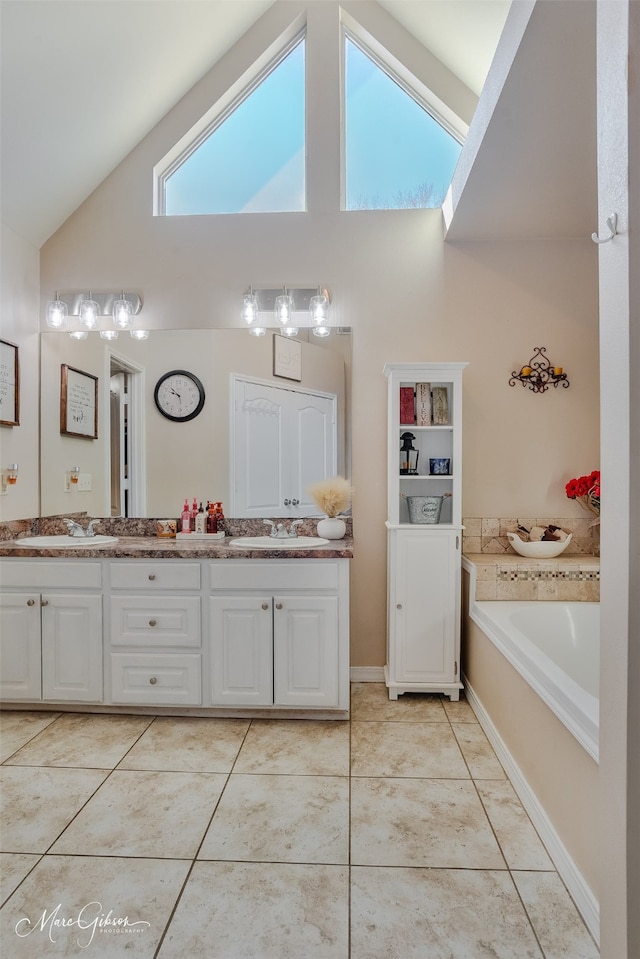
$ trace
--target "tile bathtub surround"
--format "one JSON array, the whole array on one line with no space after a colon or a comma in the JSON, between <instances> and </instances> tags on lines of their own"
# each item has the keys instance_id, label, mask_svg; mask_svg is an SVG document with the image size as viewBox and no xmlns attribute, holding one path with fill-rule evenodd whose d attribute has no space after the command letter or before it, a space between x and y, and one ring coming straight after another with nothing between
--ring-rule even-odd
<instances>
[{"instance_id":1,"label":"tile bathtub surround","mask_svg":"<svg viewBox=\"0 0 640 959\"><path fill-rule=\"evenodd\" d=\"M599 544L598 532L591 526L594 518L591 513L583 516L563 517L516 517L489 518L469 517L463 518L463 554L474 553L517 555L510 544L506 534L510 532L516 532L519 525L529 529L535 526L541 526L545 528L549 525L554 525L574 535L563 556L575 555L594 556L594 550Z\"/></svg>"},{"instance_id":2,"label":"tile bathtub surround","mask_svg":"<svg viewBox=\"0 0 640 959\"><path fill-rule=\"evenodd\" d=\"M507 555L483 554L466 554L466 559L476 566L476 582L475 599L481 601L494 600L584 602L598 602L600 597L600 558L563 554L555 559L533 560L514 554Z\"/></svg>"},{"instance_id":3,"label":"tile bathtub surround","mask_svg":"<svg viewBox=\"0 0 640 959\"><path fill-rule=\"evenodd\" d=\"M392 703L383 684L352 684L351 721L329 723L312 721L115 717L10 711L0 712L4 762L0 769L3 779L1 954L17 959L88 954L106 959L297 959L385 959L397 955L415 959L597 959L598 952L469 705L433 695L406 695ZM71 925L40 929L40 918L60 905L58 918L74 919L88 902L103 916L128 917L129 929L97 926L89 948L90 929ZM15 925L27 916L35 926L30 936L17 936Z\"/></svg>"}]
</instances>

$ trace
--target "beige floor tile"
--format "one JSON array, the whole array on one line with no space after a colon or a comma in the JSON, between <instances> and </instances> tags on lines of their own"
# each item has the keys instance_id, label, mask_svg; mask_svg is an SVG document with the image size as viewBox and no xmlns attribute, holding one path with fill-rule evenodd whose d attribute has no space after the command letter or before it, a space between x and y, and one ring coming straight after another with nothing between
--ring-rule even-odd
<instances>
[{"instance_id":1,"label":"beige floor tile","mask_svg":"<svg viewBox=\"0 0 640 959\"><path fill-rule=\"evenodd\" d=\"M527 870L553 870L554 866L528 816L510 783L506 781L477 781L476 786L509 868Z\"/></svg>"},{"instance_id":2,"label":"beige floor tile","mask_svg":"<svg viewBox=\"0 0 640 959\"><path fill-rule=\"evenodd\" d=\"M469 772L449 724L426 723L422 724L387 722L351 722L351 755L353 776L388 777L448 778L459 779L469 778Z\"/></svg>"},{"instance_id":3,"label":"beige floor tile","mask_svg":"<svg viewBox=\"0 0 640 959\"><path fill-rule=\"evenodd\" d=\"M556 873L524 872L513 872L513 878L544 950L546 959L597 959L599 952L565 887Z\"/></svg>"},{"instance_id":4,"label":"beige floor tile","mask_svg":"<svg viewBox=\"0 0 640 959\"><path fill-rule=\"evenodd\" d=\"M446 722L447 718L440 695L405 693L396 700L389 700L387 688L384 683L352 683L351 688L351 720L370 721L433 722Z\"/></svg>"},{"instance_id":5,"label":"beige floor tile","mask_svg":"<svg viewBox=\"0 0 640 959\"><path fill-rule=\"evenodd\" d=\"M27 959L88 956L115 959L126 956L130 959L152 959L190 866L189 861L53 856L44 857L0 912L2 920L2 954L9 959ZM129 925L114 926L105 924L108 916L109 920L127 918ZM53 925L54 919L71 921L67 926Z\"/></svg>"},{"instance_id":6,"label":"beige floor tile","mask_svg":"<svg viewBox=\"0 0 640 959\"><path fill-rule=\"evenodd\" d=\"M122 770L114 772L51 849L54 853L175 858L194 857L208 825L227 778L220 774Z\"/></svg>"},{"instance_id":7,"label":"beige floor tile","mask_svg":"<svg viewBox=\"0 0 640 959\"><path fill-rule=\"evenodd\" d=\"M3 762L56 719L60 714L56 712L50 712L7 710L1 710L0 715L0 762Z\"/></svg>"},{"instance_id":8,"label":"beige floor tile","mask_svg":"<svg viewBox=\"0 0 640 959\"><path fill-rule=\"evenodd\" d=\"M349 842L349 783L347 777L248 775L233 774L229 780L197 858L219 860L348 864Z\"/></svg>"},{"instance_id":9,"label":"beige floor tile","mask_svg":"<svg viewBox=\"0 0 640 959\"><path fill-rule=\"evenodd\" d=\"M232 767L249 726L249 720L179 717L157 717L118 765L120 769L154 770L229 773Z\"/></svg>"},{"instance_id":10,"label":"beige floor tile","mask_svg":"<svg viewBox=\"0 0 640 959\"><path fill-rule=\"evenodd\" d=\"M425 866L446 868L499 869L506 867L488 820L471 781L399 779L353 779L351 790L351 863L360 865Z\"/></svg>"},{"instance_id":11,"label":"beige floor tile","mask_svg":"<svg viewBox=\"0 0 640 959\"><path fill-rule=\"evenodd\" d=\"M467 700L461 695L460 701L450 701L446 696L443 700L443 706L448 719L453 723L472 723L477 724L478 720Z\"/></svg>"},{"instance_id":12,"label":"beige floor tile","mask_svg":"<svg viewBox=\"0 0 640 959\"><path fill-rule=\"evenodd\" d=\"M0 905L4 902L41 858L39 854L22 854L0 853Z\"/></svg>"},{"instance_id":13,"label":"beige floor tile","mask_svg":"<svg viewBox=\"0 0 640 959\"><path fill-rule=\"evenodd\" d=\"M2 830L1 834L2 850L6 852L44 853L108 775L108 770L84 769L69 769L9 766L4 765L0 770L0 779L2 802Z\"/></svg>"},{"instance_id":14,"label":"beige floor tile","mask_svg":"<svg viewBox=\"0 0 640 959\"><path fill-rule=\"evenodd\" d=\"M88 768L113 768L131 747L152 721L151 717L143 716L97 715L78 713L64 713L10 759L12 765L83 767Z\"/></svg>"},{"instance_id":15,"label":"beige floor tile","mask_svg":"<svg viewBox=\"0 0 640 959\"><path fill-rule=\"evenodd\" d=\"M499 780L506 780L506 775L498 759L482 728L477 724L452 722L452 728L464 758L474 779Z\"/></svg>"},{"instance_id":16,"label":"beige floor tile","mask_svg":"<svg viewBox=\"0 0 640 959\"><path fill-rule=\"evenodd\" d=\"M159 959L262 959L348 959L348 870L345 866L289 864L199 862L195 865L159 953Z\"/></svg>"},{"instance_id":17,"label":"beige floor tile","mask_svg":"<svg viewBox=\"0 0 640 959\"><path fill-rule=\"evenodd\" d=\"M521 903L508 873L502 872L461 870L383 869L355 867L351 873L351 959L390 959L395 956L404 959L543 959Z\"/></svg>"},{"instance_id":18,"label":"beige floor tile","mask_svg":"<svg viewBox=\"0 0 640 959\"><path fill-rule=\"evenodd\" d=\"M339 776L348 775L349 765L349 723L333 721L254 720L251 725L234 767L235 773L267 773L287 775L314 775Z\"/></svg>"}]
</instances>

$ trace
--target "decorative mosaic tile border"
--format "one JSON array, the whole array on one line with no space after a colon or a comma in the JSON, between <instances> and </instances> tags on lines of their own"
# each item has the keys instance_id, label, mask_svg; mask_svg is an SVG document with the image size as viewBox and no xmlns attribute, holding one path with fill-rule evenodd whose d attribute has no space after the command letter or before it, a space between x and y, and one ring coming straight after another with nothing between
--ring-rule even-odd
<instances>
[{"instance_id":1,"label":"decorative mosaic tile border","mask_svg":"<svg viewBox=\"0 0 640 959\"><path fill-rule=\"evenodd\" d=\"M476 568L476 585L475 598L480 601L485 600L589 602L600 602L600 571L597 559L585 559L582 563L567 559L563 563L559 561L546 561L537 565L529 561L526 565L512 562L503 565L494 557L487 557L486 563L477 555L472 558Z\"/></svg>"}]
</instances>

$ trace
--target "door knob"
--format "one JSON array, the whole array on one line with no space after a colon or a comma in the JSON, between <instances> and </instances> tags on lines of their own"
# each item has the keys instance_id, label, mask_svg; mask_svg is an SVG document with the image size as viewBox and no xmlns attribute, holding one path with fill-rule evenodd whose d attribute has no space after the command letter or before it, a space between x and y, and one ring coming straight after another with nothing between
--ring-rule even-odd
<instances>
[{"instance_id":1,"label":"door knob","mask_svg":"<svg viewBox=\"0 0 640 959\"><path fill-rule=\"evenodd\" d=\"M269 608L269 604L265 602L263 602L262 605L262 609L264 610L268 610Z\"/></svg>"},{"instance_id":2,"label":"door knob","mask_svg":"<svg viewBox=\"0 0 640 959\"><path fill-rule=\"evenodd\" d=\"M42 599L41 602L41 606L44 606L42 607L48 606L49 602L48 600L44 599Z\"/></svg>"},{"instance_id":3,"label":"door knob","mask_svg":"<svg viewBox=\"0 0 640 959\"><path fill-rule=\"evenodd\" d=\"M35 605L35 601L34 599L30 599L27 601L27 605L31 607Z\"/></svg>"},{"instance_id":4,"label":"door knob","mask_svg":"<svg viewBox=\"0 0 640 959\"><path fill-rule=\"evenodd\" d=\"M276 603L276 609L280 610L283 609L283 604L281 603Z\"/></svg>"}]
</instances>

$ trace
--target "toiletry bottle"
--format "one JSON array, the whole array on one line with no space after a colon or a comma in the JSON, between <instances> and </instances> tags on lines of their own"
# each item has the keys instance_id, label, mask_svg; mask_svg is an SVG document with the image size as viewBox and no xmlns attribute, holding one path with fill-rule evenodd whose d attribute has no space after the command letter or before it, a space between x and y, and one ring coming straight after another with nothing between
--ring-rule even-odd
<instances>
[{"instance_id":1,"label":"toiletry bottle","mask_svg":"<svg viewBox=\"0 0 640 959\"><path fill-rule=\"evenodd\" d=\"M209 506L209 510L207 518L207 533L212 534L217 532L217 519L215 515L215 509L214 504L210 503Z\"/></svg>"},{"instance_id":2,"label":"toiletry bottle","mask_svg":"<svg viewBox=\"0 0 640 959\"><path fill-rule=\"evenodd\" d=\"M192 532L196 530L196 518L198 510L196 497L195 499L194 497L191 509L190 518L190 528Z\"/></svg>"},{"instance_id":3,"label":"toiletry bottle","mask_svg":"<svg viewBox=\"0 0 640 959\"><path fill-rule=\"evenodd\" d=\"M217 501L215 505L216 509L216 516L218 520L224 520L224 515L222 503L223 502Z\"/></svg>"},{"instance_id":4,"label":"toiletry bottle","mask_svg":"<svg viewBox=\"0 0 640 959\"><path fill-rule=\"evenodd\" d=\"M204 509L201 502L195 521L195 531L198 533L206 533L206 521L207 517L204 511Z\"/></svg>"},{"instance_id":5,"label":"toiletry bottle","mask_svg":"<svg viewBox=\"0 0 640 959\"><path fill-rule=\"evenodd\" d=\"M190 525L191 517L190 511L187 499L185 499L181 516L181 533L190 533L191 529Z\"/></svg>"}]
</instances>

